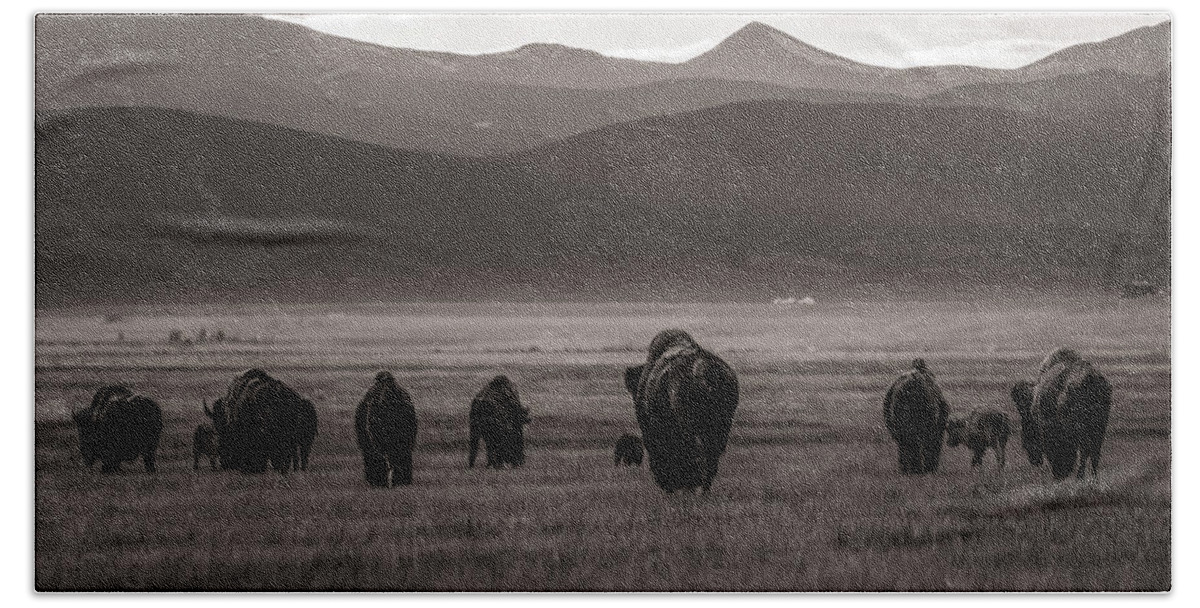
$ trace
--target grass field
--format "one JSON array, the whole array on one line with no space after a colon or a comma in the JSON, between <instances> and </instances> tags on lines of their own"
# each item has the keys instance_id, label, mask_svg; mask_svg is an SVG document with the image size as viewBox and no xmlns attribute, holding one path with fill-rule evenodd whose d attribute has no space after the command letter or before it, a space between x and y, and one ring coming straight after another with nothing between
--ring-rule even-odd
<instances>
[{"instance_id":1,"label":"grass field","mask_svg":"<svg viewBox=\"0 0 1200 608\"><path fill-rule=\"evenodd\" d=\"M558 590L1163 590L1171 587L1171 401L1170 300L1116 300L1105 296L981 298L978 302L822 302L813 308L760 305L406 305L344 308L330 307L94 311L41 311L36 319L35 572L37 589ZM965 449L945 449L938 474L904 479L882 420L882 395L916 355L927 358L953 408L987 404L1007 407L1012 382L1030 375L1046 351L1063 344L1076 347L1114 384L1115 404L1098 478L1054 484L1046 471L1031 468L1014 436L1003 472L989 455L982 470L972 471ZM729 447L711 495L663 495L644 468L613 468L611 451L617 436L637 429L620 372L639 361L656 330L683 327L737 368L743 389ZM218 397L237 371L259 365L315 400L321 424L309 472L252 476L191 469L190 432L202 420L201 399ZM123 382L161 402L166 418L157 474L147 475L138 463L113 476L83 469L68 412L107 382ZM370 490L363 481L352 429L353 408L380 368L391 369L415 399L420 426L413 487ZM466 414L470 399L492 375L503 372L514 379L534 419L527 429L527 467L515 470L466 469ZM202 328L229 336L223 343L167 344L171 329L192 337Z\"/></svg>"}]
</instances>

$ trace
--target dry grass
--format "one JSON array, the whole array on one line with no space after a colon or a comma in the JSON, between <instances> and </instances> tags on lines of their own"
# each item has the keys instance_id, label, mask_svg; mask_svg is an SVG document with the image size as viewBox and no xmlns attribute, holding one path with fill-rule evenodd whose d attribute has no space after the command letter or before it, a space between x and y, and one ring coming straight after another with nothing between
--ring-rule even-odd
<instances>
[{"instance_id":1,"label":"dry grass","mask_svg":"<svg viewBox=\"0 0 1200 608\"><path fill-rule=\"evenodd\" d=\"M97 346L39 346L37 379L35 580L39 589L730 590L1160 590L1170 588L1170 329L1163 311L1152 307L1126 349L1103 330L1129 331L1131 312L1088 312L1096 339L1077 346L1092 353L1116 388L1117 399L1099 478L1057 484L1028 465L1017 440L1009 444L1009 468L999 473L989 455L982 470L971 470L966 450L945 449L942 470L931 478L902 478L879 412L882 391L915 349L929 360L953 405L1004 404L1009 383L1033 368L1039 355L1024 346L1029 324L1064 325L1038 308L990 311L991 321L1022 328L1008 340L971 350L976 306L947 307L865 314L860 321L886 326L873 352L792 352L789 347L728 353L742 377L743 394L731 443L711 496L664 496L641 468L612 468L611 442L635 426L619 372L638 357L619 322L605 339L604 321L619 316L557 315L544 326L566 329L573 323L591 337L568 354L564 329L548 337L526 320L507 330L486 329L495 319L467 316L435 323L455 336L474 336L459 358L443 359L395 340L387 357L377 355L386 345L338 348L338 327L313 330L313 318L290 316L280 322L304 329L287 341L284 363L230 346L190 365L154 365L144 350L99 354ZM190 431L199 420L199 399L217 394L235 368L265 363L275 374L316 399L322 420L311 471L282 478L190 470ZM122 379L162 400L167 417L158 475L146 475L138 465L112 477L82 469L62 409L106 379ZM368 386L375 366L389 366L414 397L421 426L412 488L370 490L362 480L351 427L353 406ZM470 397L497 368L514 377L531 412L528 467L507 472L466 469L466 412ZM642 319L636 326L686 325L720 343L742 332L787 336L786 319L770 315L761 326L722 310ZM510 352L495 348L511 334L544 346L544 352ZM70 332L39 323L39 341L66 343ZM920 335L895 339L907 332L926 331L930 349L918 348ZM300 368L285 364L307 357L319 364ZM89 322L73 318L54 322L77 328ZM1146 349L1147 335L1158 338L1161 349ZM859 326L847 341L866 342ZM172 322L149 317L147 327Z\"/></svg>"}]
</instances>

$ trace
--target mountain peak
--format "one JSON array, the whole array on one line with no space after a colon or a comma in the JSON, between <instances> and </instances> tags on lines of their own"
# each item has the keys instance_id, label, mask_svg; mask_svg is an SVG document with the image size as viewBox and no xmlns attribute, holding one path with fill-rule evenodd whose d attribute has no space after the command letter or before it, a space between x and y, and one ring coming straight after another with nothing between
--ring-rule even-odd
<instances>
[{"instance_id":1,"label":"mountain peak","mask_svg":"<svg viewBox=\"0 0 1200 608\"><path fill-rule=\"evenodd\" d=\"M1152 74L1170 67L1172 42L1171 21L1167 20L1152 26L1143 26L1101 41L1077 44L1058 51L1028 65L1022 70L1040 75L1071 72L1092 72L1103 69L1129 73Z\"/></svg>"},{"instance_id":2,"label":"mountain peak","mask_svg":"<svg viewBox=\"0 0 1200 608\"><path fill-rule=\"evenodd\" d=\"M744 69L749 62L765 65L788 66L793 67L800 64L857 68L860 64L844 57L808 44L776 28L753 20L733 33L707 52L693 59L693 63L719 63L731 69Z\"/></svg>"},{"instance_id":3,"label":"mountain peak","mask_svg":"<svg viewBox=\"0 0 1200 608\"><path fill-rule=\"evenodd\" d=\"M788 34L778 29L758 21L751 21L726 38L722 44L733 42L759 44L805 44Z\"/></svg>"}]
</instances>

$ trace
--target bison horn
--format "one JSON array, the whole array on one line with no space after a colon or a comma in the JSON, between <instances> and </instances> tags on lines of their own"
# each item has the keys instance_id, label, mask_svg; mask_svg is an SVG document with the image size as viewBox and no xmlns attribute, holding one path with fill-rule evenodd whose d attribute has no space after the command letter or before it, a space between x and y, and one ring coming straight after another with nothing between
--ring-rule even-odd
<instances>
[{"instance_id":1,"label":"bison horn","mask_svg":"<svg viewBox=\"0 0 1200 608\"><path fill-rule=\"evenodd\" d=\"M209 418L213 418L214 416L213 412L209 408L207 404L207 400L205 399L201 402L203 402L203 409L205 413Z\"/></svg>"}]
</instances>

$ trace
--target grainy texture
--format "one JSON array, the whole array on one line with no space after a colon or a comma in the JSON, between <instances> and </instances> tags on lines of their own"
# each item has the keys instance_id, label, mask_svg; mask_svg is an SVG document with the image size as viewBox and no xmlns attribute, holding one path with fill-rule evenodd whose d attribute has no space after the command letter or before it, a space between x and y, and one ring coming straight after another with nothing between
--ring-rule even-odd
<instances>
[{"instance_id":1,"label":"grainy texture","mask_svg":"<svg viewBox=\"0 0 1200 608\"><path fill-rule=\"evenodd\" d=\"M519 310L501 305L345 309L124 311L120 327L134 344L116 345L105 339L118 329L94 315L45 314L38 317L36 465L36 583L39 589L366 589L1161 590L1171 585L1169 302L1161 300L1123 301L1098 295L980 302L831 303L803 311L766 306L549 306ZM1045 353L1068 337L1113 382L1114 402L1101 473L1094 479L1057 483L1019 459L1002 471L972 469L965 454L948 451L937 474L910 479L896 472L895 447L879 417L880 396L917 353L937 363L939 383L951 402L1007 407L1012 380L1033 374ZM636 425L622 372L644 358L644 343L660 327L685 327L737 369L743 392L720 474L709 496L663 495L644 468L611 466L612 439ZM308 471L286 475L192 472L190 434L202 417L200 402L253 360L314 399L323 423ZM161 401L166 417L157 475L134 470L108 476L82 468L66 406L87 401L101 380L118 378ZM379 368L391 369L411 394L422 425L415 451L413 485L382 493L364 483L352 425L355 405ZM471 396L499 369L513 377L531 410L525 467L498 471L465 468L467 412ZM151 341L173 327L225 327L232 336L261 332L260 342L184 347Z\"/></svg>"},{"instance_id":2,"label":"grainy texture","mask_svg":"<svg viewBox=\"0 0 1200 608\"><path fill-rule=\"evenodd\" d=\"M1170 13L560 14L258 15L38 14L35 24L35 582L39 590L1163 590L1171 587L1172 26ZM102 387L121 385L162 405L152 424L95 415L82 447L70 415ZM153 426L158 457L111 475L88 467L90 458ZM989 424L964 425L972 458L941 451L948 412L1000 408ZM987 444L1003 455L1005 411L1030 453L1018 466L976 467ZM1063 345L1080 353L1098 373L1038 371L1043 355ZM1077 448L1089 455L1093 476L1063 480ZM198 465L217 451L221 470Z\"/></svg>"}]
</instances>

